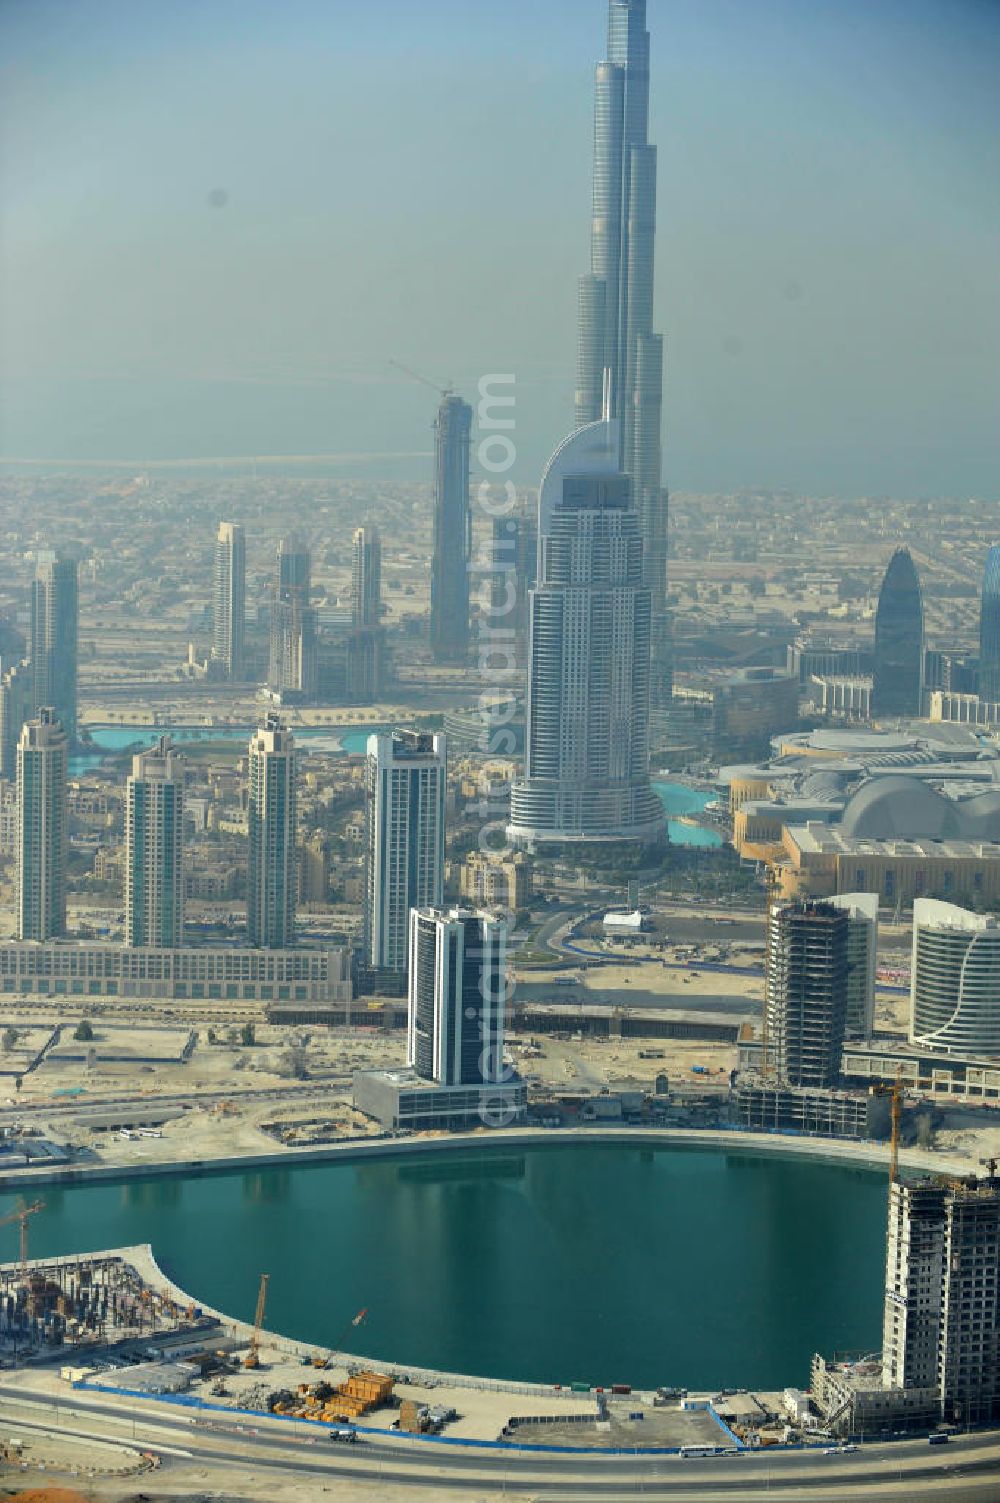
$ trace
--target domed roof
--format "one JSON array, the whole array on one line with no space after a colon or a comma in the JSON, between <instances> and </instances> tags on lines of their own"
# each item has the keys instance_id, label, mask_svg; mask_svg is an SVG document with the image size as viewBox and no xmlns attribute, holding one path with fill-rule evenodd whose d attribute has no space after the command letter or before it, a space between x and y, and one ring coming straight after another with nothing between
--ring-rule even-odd
<instances>
[{"instance_id":1,"label":"domed roof","mask_svg":"<svg viewBox=\"0 0 1000 1503\"><path fill-rule=\"evenodd\" d=\"M1000 789L992 789L962 801L958 807L961 818L963 834L969 838L987 841L1000 841Z\"/></svg>"},{"instance_id":2,"label":"domed roof","mask_svg":"<svg viewBox=\"0 0 1000 1503\"><path fill-rule=\"evenodd\" d=\"M867 780L847 803L841 825L842 833L847 836L873 839L918 838L945 839L961 835L963 822L956 804L916 776L888 775Z\"/></svg>"},{"instance_id":3,"label":"domed roof","mask_svg":"<svg viewBox=\"0 0 1000 1503\"><path fill-rule=\"evenodd\" d=\"M844 785L853 774L846 771L826 770L805 774L798 787L796 797L817 800L838 798L843 795Z\"/></svg>"}]
</instances>

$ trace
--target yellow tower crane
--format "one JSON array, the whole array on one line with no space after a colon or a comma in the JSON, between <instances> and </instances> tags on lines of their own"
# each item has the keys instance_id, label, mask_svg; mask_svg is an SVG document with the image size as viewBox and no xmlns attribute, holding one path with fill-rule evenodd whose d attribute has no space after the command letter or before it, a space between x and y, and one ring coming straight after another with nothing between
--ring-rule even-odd
<instances>
[{"instance_id":1,"label":"yellow tower crane","mask_svg":"<svg viewBox=\"0 0 1000 1503\"><path fill-rule=\"evenodd\" d=\"M260 1334L263 1322L270 1274L262 1273L260 1279L253 1330L250 1341L248 1354L244 1362L244 1368L253 1369L259 1367Z\"/></svg>"},{"instance_id":2,"label":"yellow tower crane","mask_svg":"<svg viewBox=\"0 0 1000 1503\"><path fill-rule=\"evenodd\" d=\"M26 1277L28 1260L28 1220L30 1216L42 1210L45 1203L40 1200L35 1202L29 1206L22 1199L15 1210L0 1219L0 1227L19 1222L19 1234L20 1272L22 1279Z\"/></svg>"},{"instance_id":3,"label":"yellow tower crane","mask_svg":"<svg viewBox=\"0 0 1000 1503\"><path fill-rule=\"evenodd\" d=\"M900 1130L903 1095L902 1066L898 1066L893 1084L879 1083L872 1088L876 1095L891 1095L891 1119L889 1175L890 1185L898 1182Z\"/></svg>"}]
</instances>

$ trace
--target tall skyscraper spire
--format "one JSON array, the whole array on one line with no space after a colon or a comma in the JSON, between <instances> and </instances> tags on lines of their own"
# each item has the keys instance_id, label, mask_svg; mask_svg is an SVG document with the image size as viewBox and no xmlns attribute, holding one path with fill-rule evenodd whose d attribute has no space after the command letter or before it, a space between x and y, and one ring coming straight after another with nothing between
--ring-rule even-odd
<instances>
[{"instance_id":1,"label":"tall skyscraper spire","mask_svg":"<svg viewBox=\"0 0 1000 1503\"><path fill-rule=\"evenodd\" d=\"M656 190L656 148L648 143L649 49L645 0L609 0L607 57L596 68L591 271L580 281L576 413L578 427L604 417L605 371L611 371L611 416L620 419L620 467L631 476L633 503L638 514L643 541L643 576L652 596L654 658L662 658L667 636L662 627L666 598L667 497L661 482L662 337L652 332ZM659 699L670 678L665 662L653 676L654 698Z\"/></svg>"}]
</instances>

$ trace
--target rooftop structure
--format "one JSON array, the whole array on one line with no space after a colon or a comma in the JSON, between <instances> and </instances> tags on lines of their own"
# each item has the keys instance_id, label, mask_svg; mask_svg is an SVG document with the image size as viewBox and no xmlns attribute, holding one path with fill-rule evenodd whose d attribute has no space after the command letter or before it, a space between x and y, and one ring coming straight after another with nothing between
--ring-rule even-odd
<instances>
[{"instance_id":1,"label":"rooftop structure","mask_svg":"<svg viewBox=\"0 0 1000 1503\"><path fill-rule=\"evenodd\" d=\"M1000 898L1000 843L958 840L884 840L850 837L827 825L786 826L783 838L785 856L780 871L782 895L823 896L858 891L878 894L881 905L911 905L914 899L931 895L985 902Z\"/></svg>"}]
</instances>

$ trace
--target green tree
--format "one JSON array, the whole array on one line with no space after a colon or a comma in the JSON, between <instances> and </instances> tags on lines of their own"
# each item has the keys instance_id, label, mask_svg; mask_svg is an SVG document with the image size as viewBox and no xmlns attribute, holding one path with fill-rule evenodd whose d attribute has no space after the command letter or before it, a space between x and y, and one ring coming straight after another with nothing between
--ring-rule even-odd
<instances>
[{"instance_id":1,"label":"green tree","mask_svg":"<svg viewBox=\"0 0 1000 1503\"><path fill-rule=\"evenodd\" d=\"M241 1027L240 1038L242 1044L247 1047L252 1047L255 1043L255 1025L251 1022L247 1022Z\"/></svg>"},{"instance_id":2,"label":"green tree","mask_svg":"<svg viewBox=\"0 0 1000 1503\"><path fill-rule=\"evenodd\" d=\"M89 1020L84 1019L77 1025L73 1036L75 1040L80 1041L89 1042L94 1039L94 1033L92 1025Z\"/></svg>"}]
</instances>

